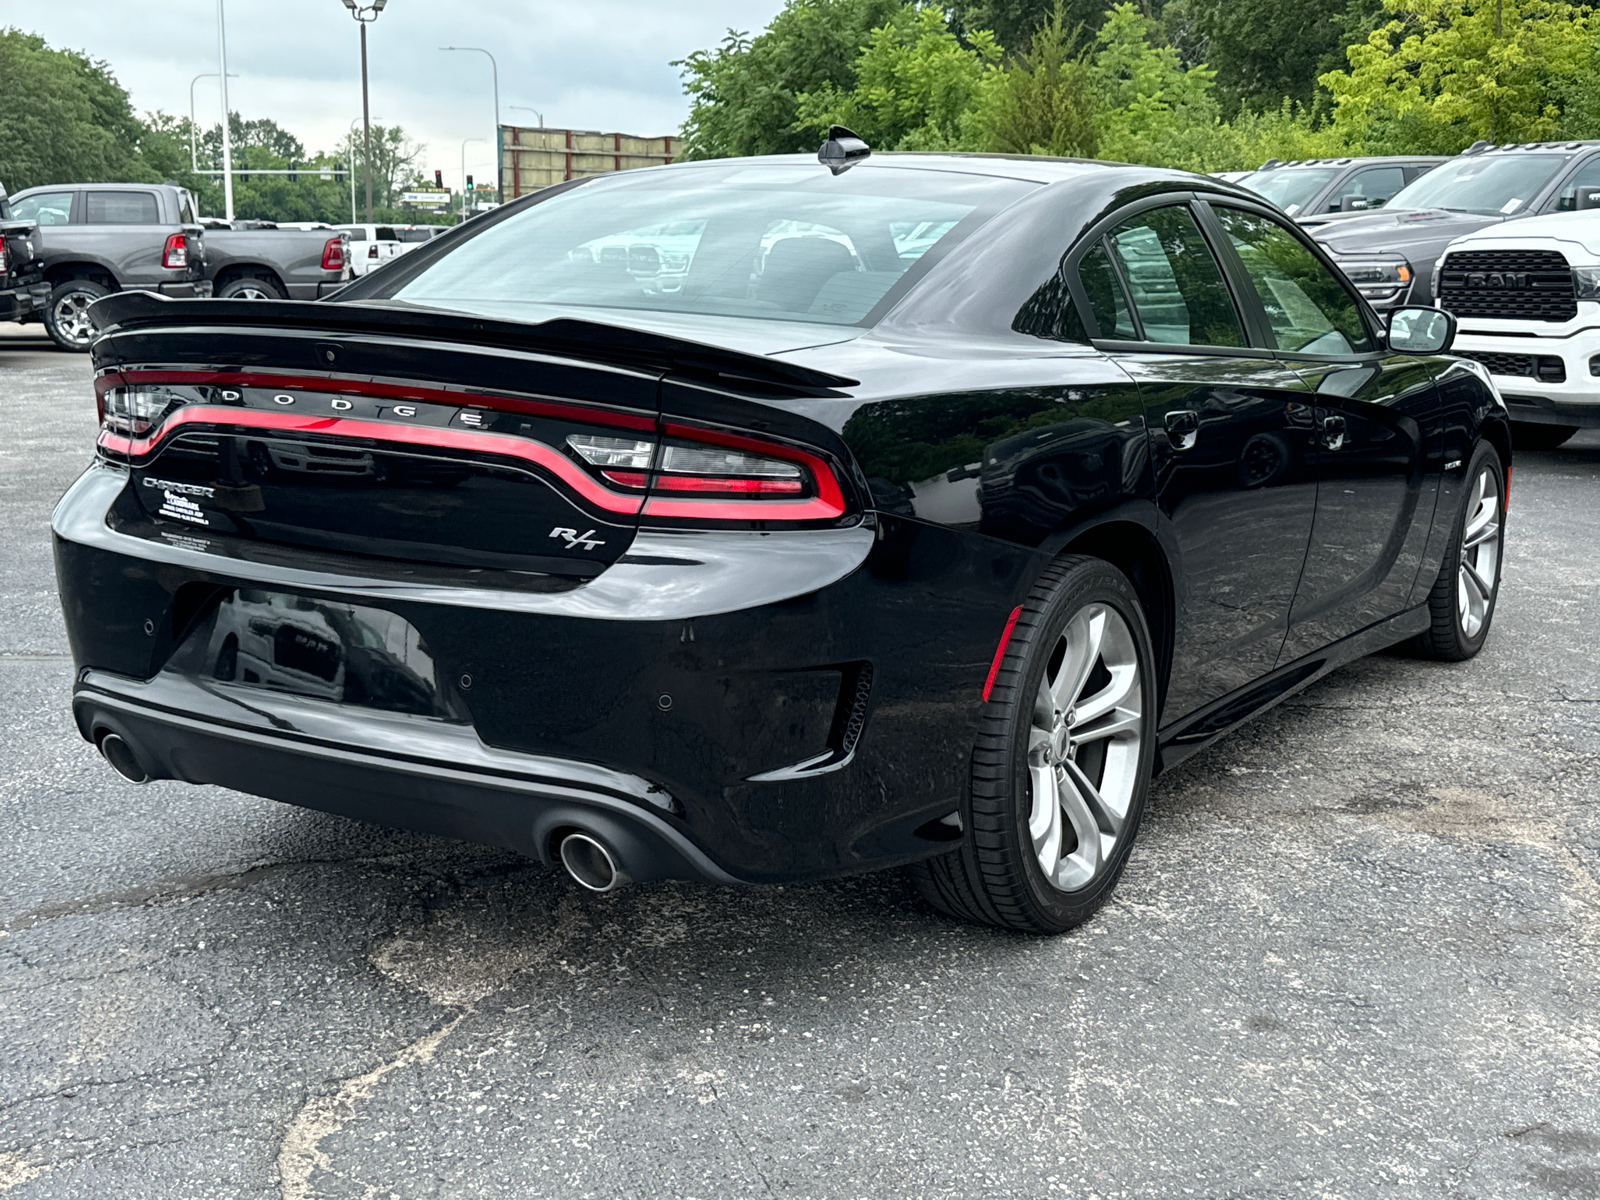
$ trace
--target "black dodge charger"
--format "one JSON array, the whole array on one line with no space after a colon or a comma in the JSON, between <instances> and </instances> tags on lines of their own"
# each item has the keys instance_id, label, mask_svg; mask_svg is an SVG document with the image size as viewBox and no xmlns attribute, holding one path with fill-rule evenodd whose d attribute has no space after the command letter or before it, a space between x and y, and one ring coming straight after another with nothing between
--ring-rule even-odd
<instances>
[{"instance_id":1,"label":"black dodge charger","mask_svg":"<svg viewBox=\"0 0 1600 1200\"><path fill-rule=\"evenodd\" d=\"M1343 663L1400 641L1431 658L1466 660L1482 647L1494 613L1511 454L1505 408L1480 367L1448 357L1452 318L1433 309L1398 309L1383 326L1311 240L1267 205L1218 180L1144 167L1023 157L876 155L838 129L819 155L678 164L558 185L465 225L320 303L172 301L135 292L95 305L99 454L53 514L57 574L78 671L72 704L79 728L124 777L214 783L320 810L521 849L601 892L634 878L774 883L908 865L926 898L950 914L1025 930L1064 931L1102 904L1127 862L1152 775Z\"/></svg>"}]
</instances>

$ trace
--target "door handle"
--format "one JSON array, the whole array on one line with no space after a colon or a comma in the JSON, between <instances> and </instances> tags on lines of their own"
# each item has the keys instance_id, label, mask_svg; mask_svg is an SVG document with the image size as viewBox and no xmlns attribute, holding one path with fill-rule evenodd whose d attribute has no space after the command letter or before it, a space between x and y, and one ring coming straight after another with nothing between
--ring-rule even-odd
<instances>
[{"instance_id":1,"label":"door handle","mask_svg":"<svg viewBox=\"0 0 1600 1200\"><path fill-rule=\"evenodd\" d=\"M1173 410L1165 413L1165 428L1170 442L1176 451L1189 451L1196 445L1200 426L1198 414L1192 410Z\"/></svg>"},{"instance_id":2,"label":"door handle","mask_svg":"<svg viewBox=\"0 0 1600 1200\"><path fill-rule=\"evenodd\" d=\"M1345 417L1334 414L1324 416L1322 423L1322 444L1328 451L1339 451L1345 443L1347 429Z\"/></svg>"}]
</instances>

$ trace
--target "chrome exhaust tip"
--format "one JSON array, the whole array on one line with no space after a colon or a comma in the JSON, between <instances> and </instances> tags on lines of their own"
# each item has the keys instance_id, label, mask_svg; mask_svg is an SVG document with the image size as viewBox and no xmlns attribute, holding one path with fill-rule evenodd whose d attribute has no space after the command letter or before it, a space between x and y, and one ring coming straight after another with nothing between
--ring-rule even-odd
<instances>
[{"instance_id":1,"label":"chrome exhaust tip","mask_svg":"<svg viewBox=\"0 0 1600 1200\"><path fill-rule=\"evenodd\" d=\"M126 780L135 784L149 783L151 777L141 764L130 746L118 733L107 731L98 740L97 747L104 758L113 769Z\"/></svg>"},{"instance_id":2,"label":"chrome exhaust tip","mask_svg":"<svg viewBox=\"0 0 1600 1200\"><path fill-rule=\"evenodd\" d=\"M581 832L573 832L563 838L559 847L559 857L568 874L583 887L597 893L608 893L630 882L630 878L621 870L609 849L594 837Z\"/></svg>"}]
</instances>

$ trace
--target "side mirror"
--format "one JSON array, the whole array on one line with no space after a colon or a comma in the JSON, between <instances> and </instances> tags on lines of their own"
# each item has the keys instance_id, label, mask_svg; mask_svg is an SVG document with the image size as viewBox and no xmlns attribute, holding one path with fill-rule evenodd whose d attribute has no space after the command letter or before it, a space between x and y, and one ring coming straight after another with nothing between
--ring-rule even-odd
<instances>
[{"instance_id":1,"label":"side mirror","mask_svg":"<svg viewBox=\"0 0 1600 1200\"><path fill-rule=\"evenodd\" d=\"M1600 208L1600 188L1579 187L1576 191L1575 208L1579 211Z\"/></svg>"},{"instance_id":2,"label":"side mirror","mask_svg":"<svg viewBox=\"0 0 1600 1200\"><path fill-rule=\"evenodd\" d=\"M1442 354L1448 351L1454 340L1457 324L1453 315L1442 309L1427 307L1400 307L1390 313L1388 323L1388 345L1390 350L1401 353L1424 355Z\"/></svg>"},{"instance_id":3,"label":"side mirror","mask_svg":"<svg viewBox=\"0 0 1600 1200\"><path fill-rule=\"evenodd\" d=\"M1371 207L1369 199L1365 197L1354 195L1347 195L1340 198L1335 209L1342 212L1363 211Z\"/></svg>"}]
</instances>

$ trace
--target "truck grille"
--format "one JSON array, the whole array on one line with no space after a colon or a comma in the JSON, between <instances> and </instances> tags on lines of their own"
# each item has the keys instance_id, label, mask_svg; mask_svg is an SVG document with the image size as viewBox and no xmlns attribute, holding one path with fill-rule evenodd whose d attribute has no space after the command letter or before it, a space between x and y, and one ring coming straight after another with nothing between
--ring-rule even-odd
<instances>
[{"instance_id":1,"label":"truck grille","mask_svg":"<svg viewBox=\"0 0 1600 1200\"><path fill-rule=\"evenodd\" d=\"M1533 376L1533 356L1503 353L1458 351L1453 352L1459 357L1476 361L1487 367L1491 374L1502 376Z\"/></svg>"},{"instance_id":2,"label":"truck grille","mask_svg":"<svg viewBox=\"0 0 1600 1200\"><path fill-rule=\"evenodd\" d=\"M1454 350L1454 354L1458 357L1479 362L1487 368L1492 375L1536 378L1546 382L1557 383L1566 381L1565 362L1558 356L1541 355L1537 356L1507 353Z\"/></svg>"},{"instance_id":3,"label":"truck grille","mask_svg":"<svg viewBox=\"0 0 1600 1200\"><path fill-rule=\"evenodd\" d=\"M1446 257L1439 278L1439 305L1460 317L1473 317L1557 321L1571 320L1578 313L1570 267L1562 254L1555 251L1490 250L1453 252Z\"/></svg>"}]
</instances>

